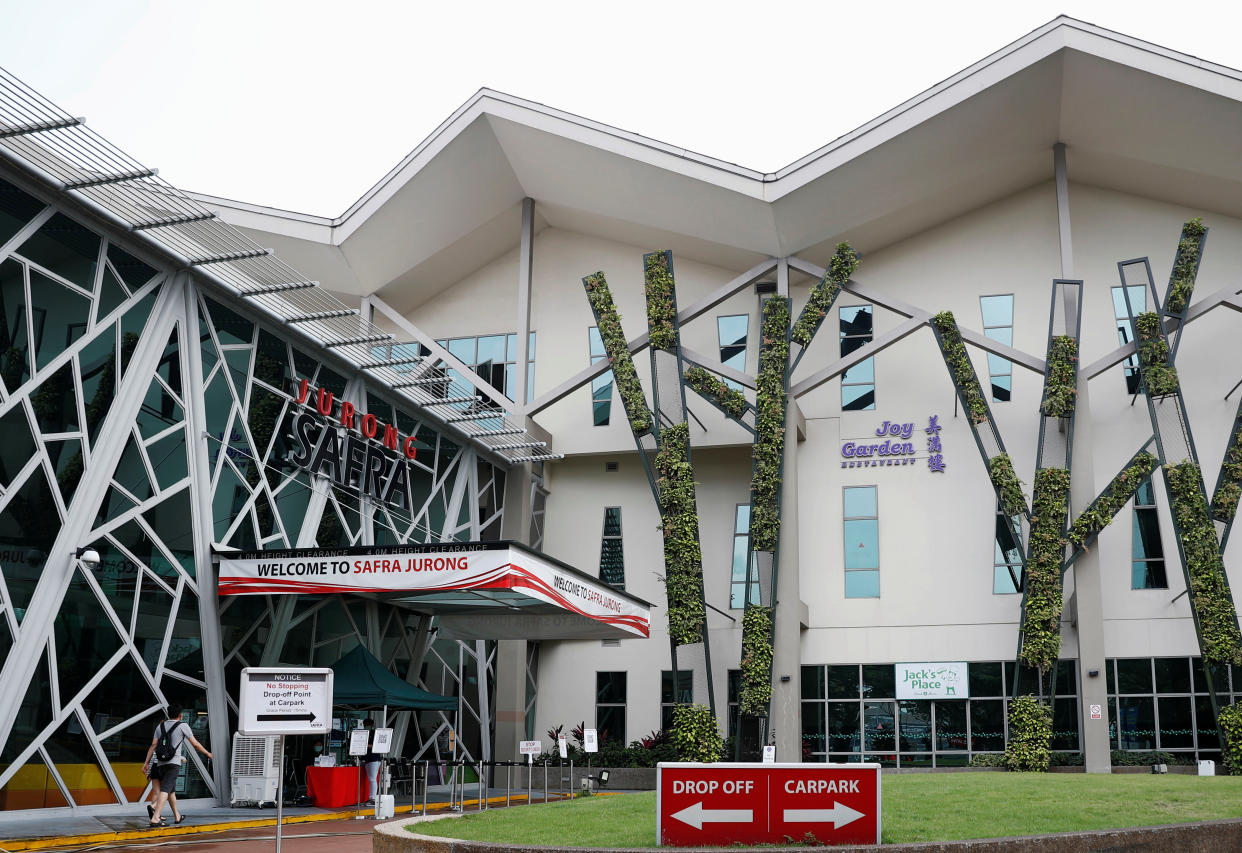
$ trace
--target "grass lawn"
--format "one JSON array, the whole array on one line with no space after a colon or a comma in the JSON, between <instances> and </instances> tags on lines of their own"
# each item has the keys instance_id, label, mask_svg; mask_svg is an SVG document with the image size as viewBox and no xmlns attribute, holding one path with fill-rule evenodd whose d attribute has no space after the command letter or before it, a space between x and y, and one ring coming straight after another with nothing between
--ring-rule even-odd
<instances>
[{"instance_id":1,"label":"grass lawn","mask_svg":"<svg viewBox=\"0 0 1242 853\"><path fill-rule=\"evenodd\" d=\"M883 776L883 842L888 843L965 839L1116 828L1242 817L1242 777L1203 777L1179 775L1022 774L1020 773L887 774ZM620 847L655 847L655 793L607 796L486 812L457 819L410 825L414 832L462 839L536 845Z\"/></svg>"}]
</instances>

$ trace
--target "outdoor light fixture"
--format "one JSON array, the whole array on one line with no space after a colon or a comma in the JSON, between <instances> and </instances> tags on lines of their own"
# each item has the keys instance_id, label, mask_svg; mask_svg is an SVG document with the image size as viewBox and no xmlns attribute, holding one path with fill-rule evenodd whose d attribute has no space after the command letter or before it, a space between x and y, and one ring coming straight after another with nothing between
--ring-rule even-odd
<instances>
[{"instance_id":1,"label":"outdoor light fixture","mask_svg":"<svg viewBox=\"0 0 1242 853\"><path fill-rule=\"evenodd\" d=\"M781 675L780 680L783 684L791 681L791 675Z\"/></svg>"},{"instance_id":2,"label":"outdoor light fixture","mask_svg":"<svg viewBox=\"0 0 1242 853\"><path fill-rule=\"evenodd\" d=\"M1089 677L1099 677L1099 669L1090 669L1088 672Z\"/></svg>"},{"instance_id":3,"label":"outdoor light fixture","mask_svg":"<svg viewBox=\"0 0 1242 853\"><path fill-rule=\"evenodd\" d=\"M75 552L75 556L79 559L84 567L89 570L95 569L100 563L100 556L97 550L87 547L79 547Z\"/></svg>"}]
</instances>

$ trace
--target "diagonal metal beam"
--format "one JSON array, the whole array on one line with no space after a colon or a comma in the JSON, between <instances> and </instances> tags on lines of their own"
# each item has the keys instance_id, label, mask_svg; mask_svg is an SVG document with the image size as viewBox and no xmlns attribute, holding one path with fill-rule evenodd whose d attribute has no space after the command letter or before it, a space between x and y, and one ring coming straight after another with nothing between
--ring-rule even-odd
<instances>
[{"instance_id":1,"label":"diagonal metal beam","mask_svg":"<svg viewBox=\"0 0 1242 853\"><path fill-rule=\"evenodd\" d=\"M959 326L959 331L964 341L985 351L1007 359L1042 376L1046 366L1043 359L1003 344L977 332ZM931 312L886 294L872 286L851 279L843 286L842 290L853 294L893 312L911 318L930 319ZM825 268L792 256L789 260L790 266L817 278L822 278Z\"/></svg>"},{"instance_id":2,"label":"diagonal metal beam","mask_svg":"<svg viewBox=\"0 0 1242 853\"><path fill-rule=\"evenodd\" d=\"M831 363L807 378L793 385L790 390L790 396L796 399L843 373L851 367L896 343L926 325L926 318L912 318L868 343Z\"/></svg>"}]
</instances>

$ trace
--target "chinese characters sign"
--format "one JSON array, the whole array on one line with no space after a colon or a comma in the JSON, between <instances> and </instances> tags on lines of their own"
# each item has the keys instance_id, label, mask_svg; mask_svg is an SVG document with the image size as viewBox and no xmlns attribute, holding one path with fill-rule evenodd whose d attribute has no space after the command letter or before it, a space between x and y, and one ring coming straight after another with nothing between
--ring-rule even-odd
<instances>
[{"instance_id":1,"label":"chinese characters sign","mask_svg":"<svg viewBox=\"0 0 1242 853\"><path fill-rule=\"evenodd\" d=\"M875 430L876 440L846 441L841 445L841 468L908 466L915 465L919 458L912 438L915 431L915 422L901 423L887 420ZM925 430L928 467L931 472L944 473L946 467L940 435L941 429L937 415L930 415Z\"/></svg>"}]
</instances>

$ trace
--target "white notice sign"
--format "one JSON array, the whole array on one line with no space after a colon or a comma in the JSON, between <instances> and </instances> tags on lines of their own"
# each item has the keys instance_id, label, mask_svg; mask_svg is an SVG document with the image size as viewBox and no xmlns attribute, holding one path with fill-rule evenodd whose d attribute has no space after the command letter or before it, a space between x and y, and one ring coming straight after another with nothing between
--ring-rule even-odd
<instances>
[{"instance_id":1,"label":"white notice sign","mask_svg":"<svg viewBox=\"0 0 1242 853\"><path fill-rule=\"evenodd\" d=\"M763 745L762 763L767 764L774 764L775 762L776 749L775 745Z\"/></svg>"},{"instance_id":2,"label":"white notice sign","mask_svg":"<svg viewBox=\"0 0 1242 853\"><path fill-rule=\"evenodd\" d=\"M585 728L583 736L583 748L586 753L594 753L598 752L598 744L597 729L593 728Z\"/></svg>"},{"instance_id":3,"label":"white notice sign","mask_svg":"<svg viewBox=\"0 0 1242 853\"><path fill-rule=\"evenodd\" d=\"M539 740L534 740L528 741L524 740L520 742L520 754L533 756L541 754L543 751L542 742Z\"/></svg>"},{"instance_id":4,"label":"white notice sign","mask_svg":"<svg viewBox=\"0 0 1242 853\"><path fill-rule=\"evenodd\" d=\"M1100 720L1103 718L1102 711L1102 706L1098 704L1090 704L1090 719L1095 720Z\"/></svg>"},{"instance_id":5,"label":"white notice sign","mask_svg":"<svg viewBox=\"0 0 1242 853\"><path fill-rule=\"evenodd\" d=\"M565 759L568 757L567 748L567 741L565 735L559 735L557 741L558 751L560 758Z\"/></svg>"},{"instance_id":6,"label":"white notice sign","mask_svg":"<svg viewBox=\"0 0 1242 853\"><path fill-rule=\"evenodd\" d=\"M350 730L349 747L349 754L353 756L361 756L368 753L371 732L368 729L362 728Z\"/></svg>"},{"instance_id":7,"label":"white notice sign","mask_svg":"<svg viewBox=\"0 0 1242 853\"><path fill-rule=\"evenodd\" d=\"M895 665L896 698L900 700L905 699L924 699L969 698L967 662L939 662L937 663L899 663Z\"/></svg>"},{"instance_id":8,"label":"white notice sign","mask_svg":"<svg viewBox=\"0 0 1242 853\"><path fill-rule=\"evenodd\" d=\"M393 739L393 728L375 728L371 751L377 754L388 754L391 750Z\"/></svg>"},{"instance_id":9,"label":"white notice sign","mask_svg":"<svg viewBox=\"0 0 1242 853\"><path fill-rule=\"evenodd\" d=\"M289 735L327 735L330 730L333 692L333 671L328 668L244 668L241 673L239 719L239 732L246 736Z\"/></svg>"}]
</instances>

